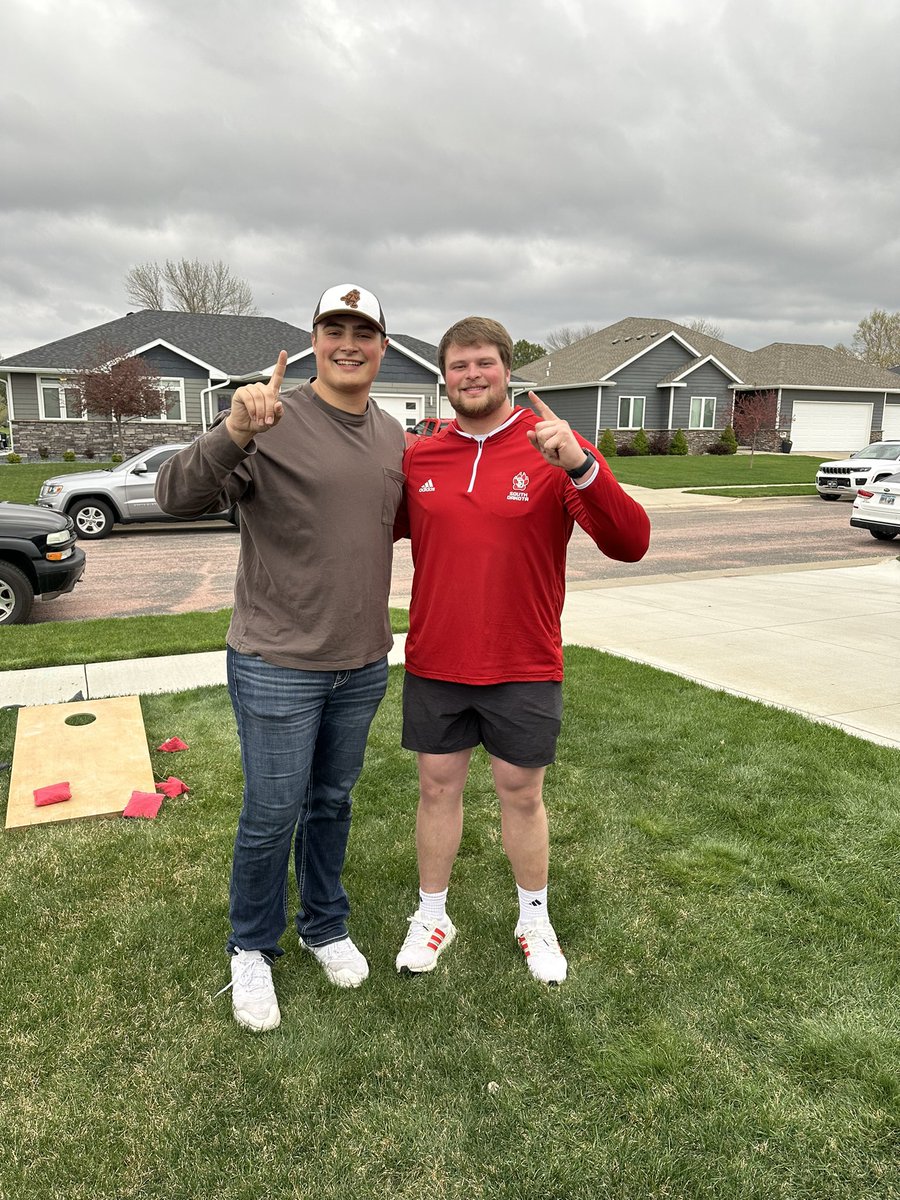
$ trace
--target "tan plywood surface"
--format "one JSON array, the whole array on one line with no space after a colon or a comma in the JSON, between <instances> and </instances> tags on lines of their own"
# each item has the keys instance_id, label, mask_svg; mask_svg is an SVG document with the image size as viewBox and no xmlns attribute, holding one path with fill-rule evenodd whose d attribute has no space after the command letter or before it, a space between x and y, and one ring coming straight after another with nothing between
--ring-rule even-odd
<instances>
[{"instance_id":1,"label":"tan plywood surface","mask_svg":"<svg viewBox=\"0 0 900 1200\"><path fill-rule=\"evenodd\" d=\"M134 790L155 792L155 784L138 695L110 699L21 708L18 715L6 824L7 828L122 813ZM34 803L34 789L68 780L73 797L68 801L37 808ZM68 718L90 713L96 719L88 724L66 724Z\"/></svg>"}]
</instances>

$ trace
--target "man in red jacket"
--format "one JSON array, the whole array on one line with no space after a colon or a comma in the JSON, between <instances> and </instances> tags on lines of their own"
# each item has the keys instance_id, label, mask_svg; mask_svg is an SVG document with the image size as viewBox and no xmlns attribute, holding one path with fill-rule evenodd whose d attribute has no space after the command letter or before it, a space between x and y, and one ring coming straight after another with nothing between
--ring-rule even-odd
<instances>
[{"instance_id":1,"label":"man in red jacket","mask_svg":"<svg viewBox=\"0 0 900 1200\"><path fill-rule=\"evenodd\" d=\"M563 659L560 622L565 593L565 551L576 520L606 556L623 561L639 561L649 545L649 523L645 510L621 489L599 452L530 392L533 410L512 406L508 396L513 342L502 324L473 316L448 329L439 348L439 360L456 418L449 428L406 449L406 502L394 533L411 538L414 569L403 701L403 746L418 753L420 790L416 835L420 883L419 903L396 961L398 972L429 972L457 932L446 910L447 890L462 831L463 792L474 747L483 743L489 755L500 807L503 843L518 887L519 919L514 932L532 975L546 984L562 983L568 970L547 910L549 843L542 788L546 767L554 761L562 710Z\"/></svg>"}]
</instances>

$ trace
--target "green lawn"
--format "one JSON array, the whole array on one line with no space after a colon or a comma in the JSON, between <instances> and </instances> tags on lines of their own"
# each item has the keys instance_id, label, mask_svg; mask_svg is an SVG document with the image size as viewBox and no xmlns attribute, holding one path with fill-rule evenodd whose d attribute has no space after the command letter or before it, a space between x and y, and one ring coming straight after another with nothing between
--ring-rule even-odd
<instances>
[{"instance_id":1,"label":"green lawn","mask_svg":"<svg viewBox=\"0 0 900 1200\"><path fill-rule=\"evenodd\" d=\"M39 494L41 485L46 479L69 473L110 468L113 464L104 461L72 463L44 461L14 464L5 463L5 457L0 453L0 500L29 504L34 502Z\"/></svg>"},{"instance_id":2,"label":"green lawn","mask_svg":"<svg viewBox=\"0 0 900 1200\"><path fill-rule=\"evenodd\" d=\"M7 626L0 628L0 662L5 670L99 662L197 652L223 649L231 612L230 608L213 612L131 617ZM396 633L408 630L408 610L390 609L391 628Z\"/></svg>"},{"instance_id":3,"label":"green lawn","mask_svg":"<svg viewBox=\"0 0 900 1200\"><path fill-rule=\"evenodd\" d=\"M466 828L450 901L460 935L430 978L399 978L392 963L414 903L415 763L398 745L400 670L377 719L359 788L345 880L354 906L352 933L371 959L372 977L358 992L333 990L288 933L276 973L284 1021L279 1030L255 1037L233 1024L228 995L211 998L225 982L226 892L241 778L232 718L224 688L142 699L149 746L178 733L192 748L181 755L152 754L158 778L177 773L193 787L189 796L166 802L157 821L90 820L0 834L2 1082L4 1130L0 1196L74 1200L307 1198L418 1200L890 1200L900 1195L900 1032L897 1021L900 830L897 751L592 650L567 650L567 712L557 765L546 788L554 853L551 911L570 960L570 980L549 991L530 980L513 942L514 888L501 850L489 772L479 757L467 794ZM0 711L0 760L11 758L16 715ZM0 806L9 775L0 772Z\"/></svg>"},{"instance_id":4,"label":"green lawn","mask_svg":"<svg viewBox=\"0 0 900 1200\"><path fill-rule=\"evenodd\" d=\"M714 456L706 455L687 456L613 457L608 462L617 479L623 483L654 488L776 484L813 484L817 467L824 459L806 456L757 453L753 455Z\"/></svg>"}]
</instances>

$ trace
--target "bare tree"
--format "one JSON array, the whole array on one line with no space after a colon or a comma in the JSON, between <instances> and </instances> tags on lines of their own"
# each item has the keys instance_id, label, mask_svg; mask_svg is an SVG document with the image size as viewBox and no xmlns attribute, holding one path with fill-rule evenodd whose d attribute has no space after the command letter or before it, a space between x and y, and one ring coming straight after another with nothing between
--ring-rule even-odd
<instances>
[{"instance_id":1,"label":"bare tree","mask_svg":"<svg viewBox=\"0 0 900 1200\"><path fill-rule=\"evenodd\" d=\"M66 380L66 390L71 389L74 394L74 407L80 412L105 417L115 424L118 449L124 455L123 425L129 419L160 416L165 408L165 399L160 389L158 372L144 360L130 355L126 348L108 345L99 346L89 364L77 371Z\"/></svg>"},{"instance_id":2,"label":"bare tree","mask_svg":"<svg viewBox=\"0 0 900 1200\"><path fill-rule=\"evenodd\" d=\"M686 323L686 327L692 331L715 339L722 340L724 335L722 328L707 318L695 318Z\"/></svg>"},{"instance_id":3,"label":"bare tree","mask_svg":"<svg viewBox=\"0 0 900 1200\"><path fill-rule=\"evenodd\" d=\"M758 436L764 430L774 429L777 406L777 394L774 390L738 393L735 398L733 428L739 440L744 444L749 444L751 451L751 470Z\"/></svg>"},{"instance_id":4,"label":"bare tree","mask_svg":"<svg viewBox=\"0 0 900 1200\"><path fill-rule=\"evenodd\" d=\"M843 344L836 345L834 349L841 353L869 363L887 368L900 364L900 312L889 313L884 310L875 309L859 322L849 347Z\"/></svg>"},{"instance_id":5,"label":"bare tree","mask_svg":"<svg viewBox=\"0 0 900 1200\"><path fill-rule=\"evenodd\" d=\"M584 325L580 327L562 327L549 333L545 339L546 352L560 350L596 332L598 327L591 325Z\"/></svg>"},{"instance_id":6,"label":"bare tree","mask_svg":"<svg viewBox=\"0 0 900 1200\"><path fill-rule=\"evenodd\" d=\"M126 292L130 300L143 308L162 309L168 308L185 312L215 314L254 315L258 313L249 284L234 274L229 266L220 259L207 264L197 259L182 259L177 261L167 260L164 267L155 262L145 263L131 269L125 277Z\"/></svg>"}]
</instances>

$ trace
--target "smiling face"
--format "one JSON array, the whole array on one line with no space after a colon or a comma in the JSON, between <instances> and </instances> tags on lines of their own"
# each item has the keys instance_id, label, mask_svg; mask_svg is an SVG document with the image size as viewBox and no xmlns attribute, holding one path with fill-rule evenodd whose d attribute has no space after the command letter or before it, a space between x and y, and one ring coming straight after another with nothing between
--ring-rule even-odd
<instances>
[{"instance_id":1,"label":"smiling face","mask_svg":"<svg viewBox=\"0 0 900 1200\"><path fill-rule=\"evenodd\" d=\"M365 407L370 387L378 373L387 347L387 340L374 325L360 317L339 315L326 318L315 325L312 335L317 371L315 386L325 400L340 406Z\"/></svg>"},{"instance_id":2,"label":"smiling face","mask_svg":"<svg viewBox=\"0 0 900 1200\"><path fill-rule=\"evenodd\" d=\"M444 372L448 398L459 419L460 427L470 431L473 424L482 429L492 428L506 418L509 406L508 389L510 373L504 364L498 347L490 342L464 346L452 342L447 346L444 358Z\"/></svg>"}]
</instances>

